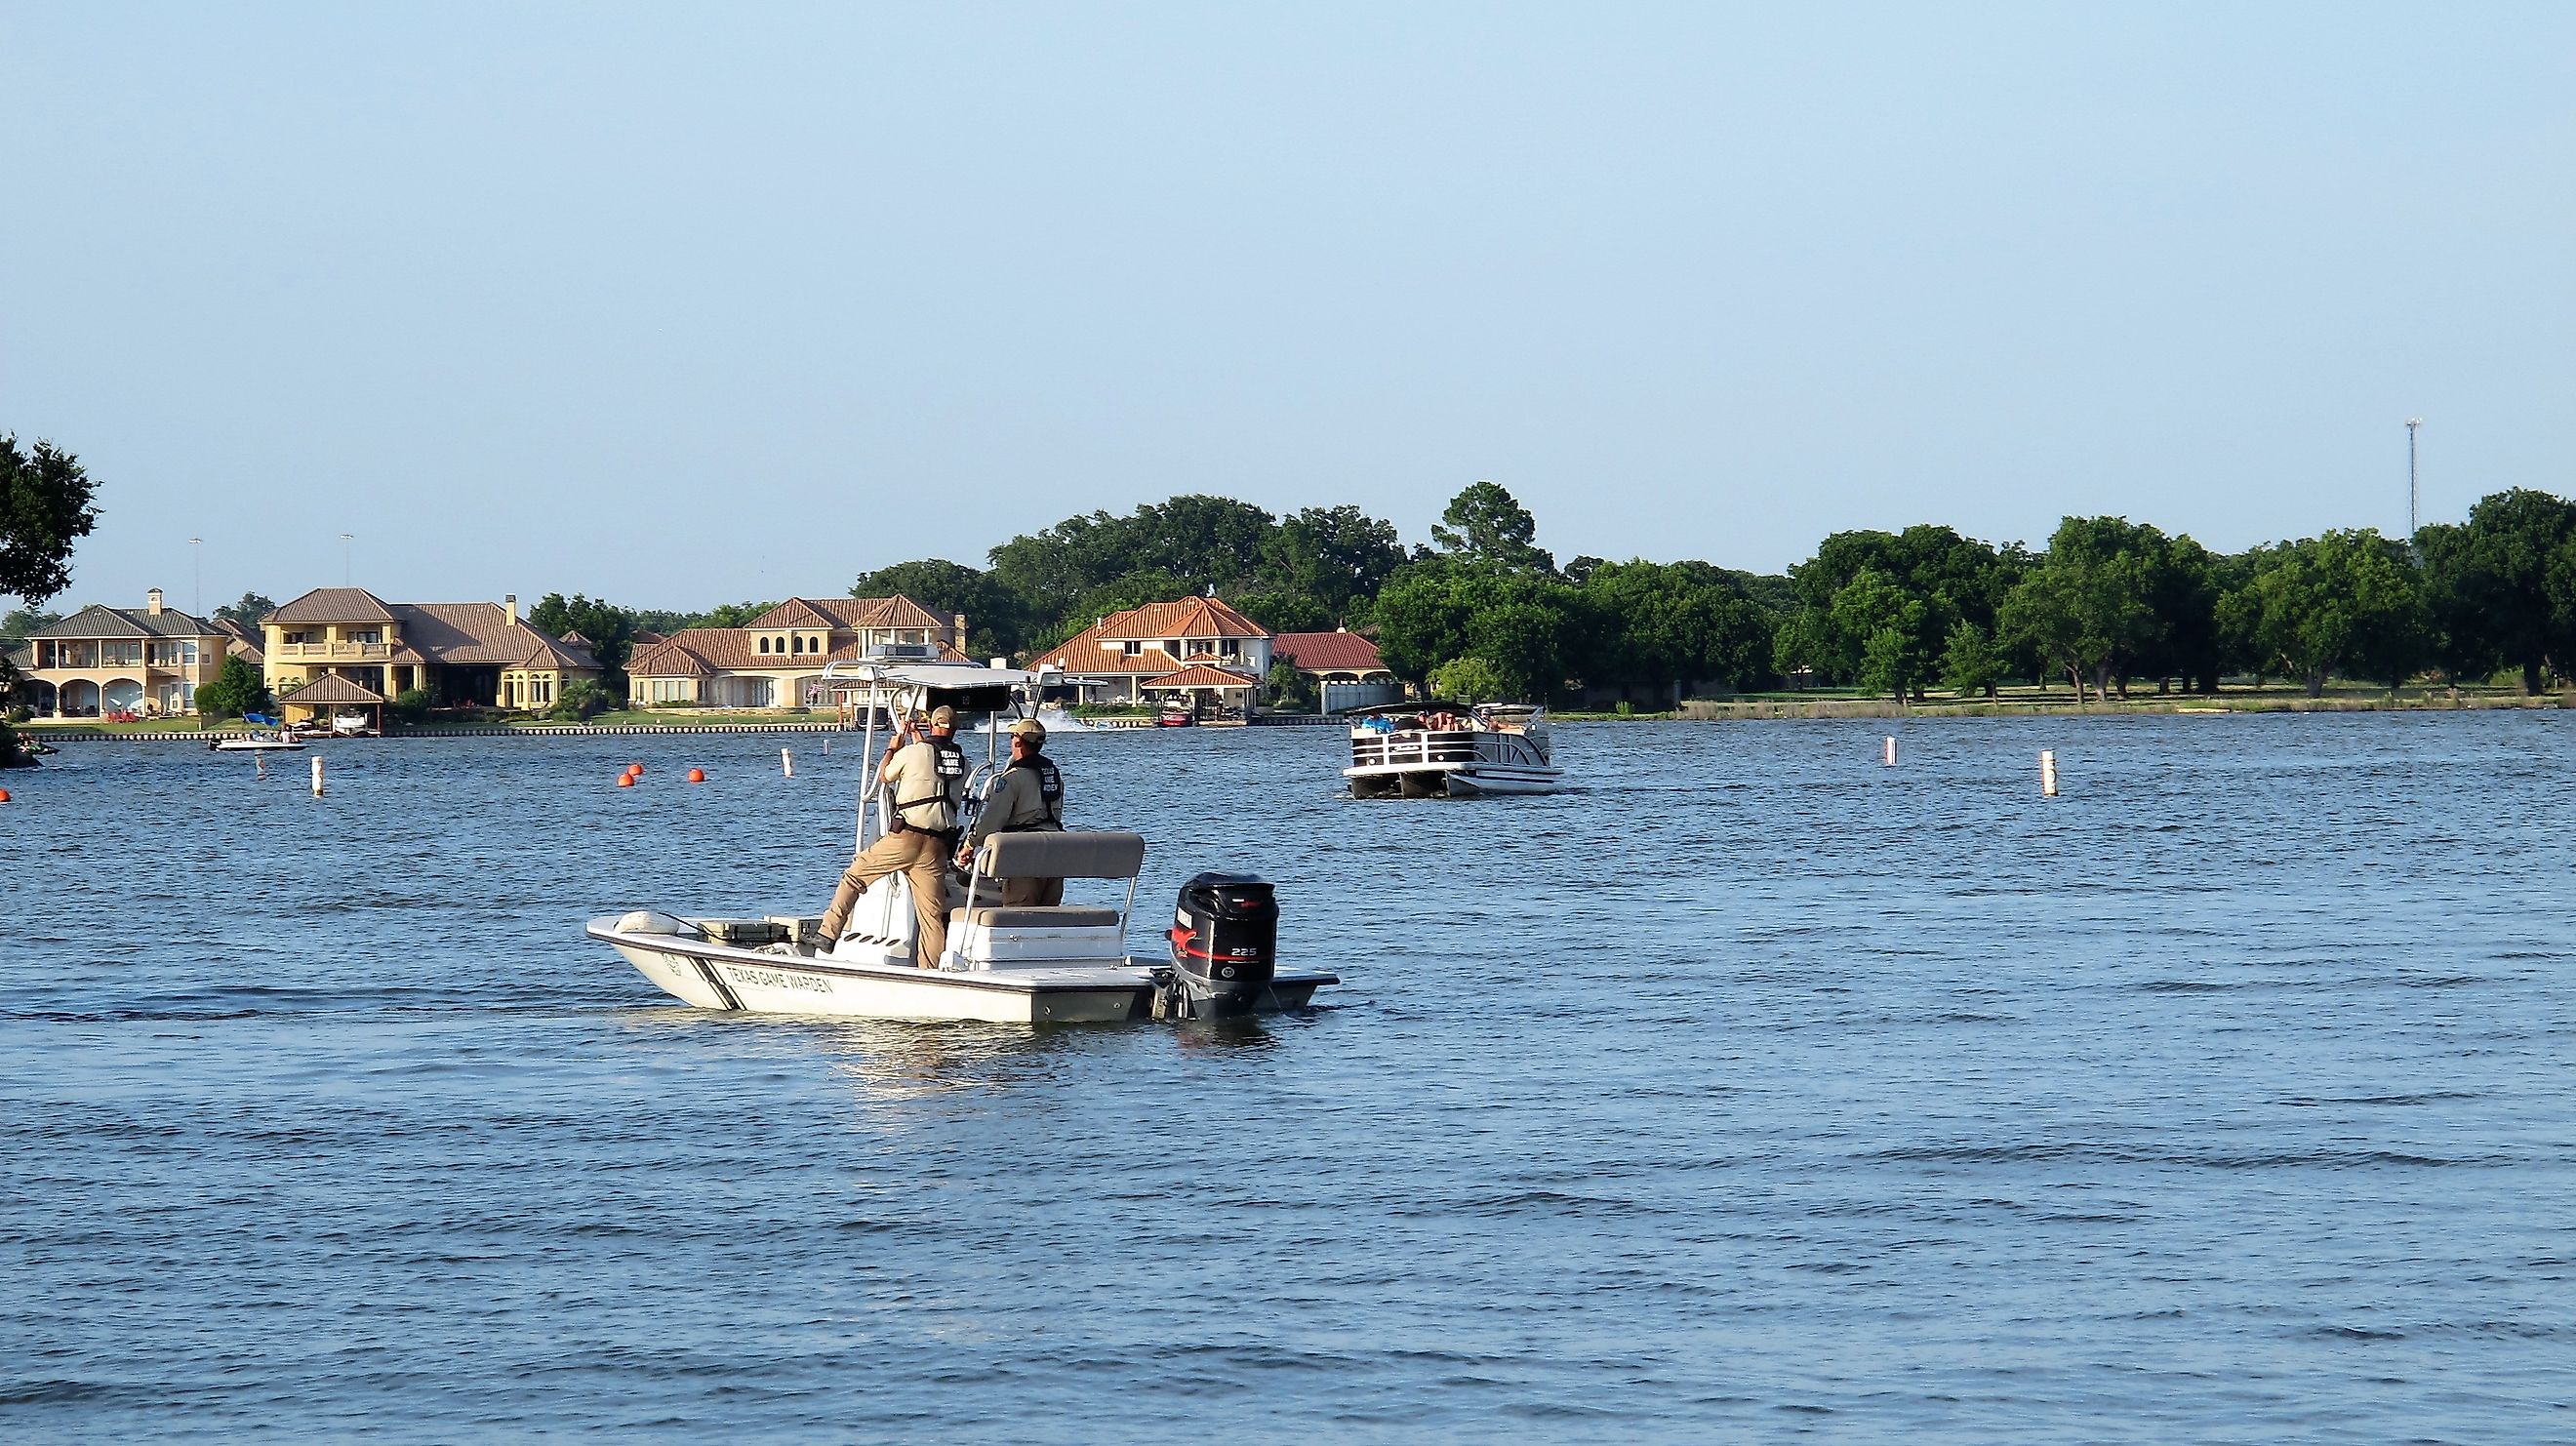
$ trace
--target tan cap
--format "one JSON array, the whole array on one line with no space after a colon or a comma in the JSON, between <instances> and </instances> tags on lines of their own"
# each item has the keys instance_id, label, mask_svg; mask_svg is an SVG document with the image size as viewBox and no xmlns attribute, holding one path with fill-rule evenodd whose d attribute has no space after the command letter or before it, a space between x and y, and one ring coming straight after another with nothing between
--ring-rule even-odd
<instances>
[{"instance_id":1,"label":"tan cap","mask_svg":"<svg viewBox=\"0 0 2576 1446\"><path fill-rule=\"evenodd\" d=\"M931 727L953 727L955 723L955 713L951 707L943 705L932 709L928 716L928 721Z\"/></svg>"},{"instance_id":2,"label":"tan cap","mask_svg":"<svg viewBox=\"0 0 2576 1446\"><path fill-rule=\"evenodd\" d=\"M1021 718L1009 726L1008 733L1018 737L1026 737L1042 742L1047 735L1047 731L1042 723L1032 718Z\"/></svg>"}]
</instances>

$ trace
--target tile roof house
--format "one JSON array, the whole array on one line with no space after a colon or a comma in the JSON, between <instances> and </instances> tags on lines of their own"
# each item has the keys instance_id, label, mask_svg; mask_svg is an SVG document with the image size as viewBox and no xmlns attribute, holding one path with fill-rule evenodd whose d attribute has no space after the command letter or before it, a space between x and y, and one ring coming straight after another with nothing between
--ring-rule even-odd
<instances>
[{"instance_id":1,"label":"tile roof house","mask_svg":"<svg viewBox=\"0 0 2576 1446\"><path fill-rule=\"evenodd\" d=\"M1253 687L1269 671L1274 635L1226 603L1212 597L1193 597L1114 613L1031 661L1030 668L1055 668L1076 679L1080 702L1144 702L1152 688L1188 689L1192 684L1168 680L1194 666L1205 666L1243 677Z\"/></svg>"},{"instance_id":2,"label":"tile roof house","mask_svg":"<svg viewBox=\"0 0 2576 1446\"><path fill-rule=\"evenodd\" d=\"M165 605L161 589L148 590L144 608L137 610L92 605L31 634L22 652L13 656L25 677L20 696L35 714L54 717L96 717L121 710L166 717L194 712L196 688L215 679L231 647L231 637L217 625Z\"/></svg>"},{"instance_id":3,"label":"tile roof house","mask_svg":"<svg viewBox=\"0 0 2576 1446\"><path fill-rule=\"evenodd\" d=\"M348 694L352 686L379 704L413 688L427 689L441 704L471 703L513 709L549 708L571 682L598 679L603 669L586 648L551 637L518 617L515 596L498 603L387 603L362 588L316 589L279 607L261 620L267 680L292 721L334 706L367 706L369 701ZM340 680L319 692L303 692L327 677Z\"/></svg>"},{"instance_id":4,"label":"tile roof house","mask_svg":"<svg viewBox=\"0 0 2576 1446\"><path fill-rule=\"evenodd\" d=\"M1373 640L1358 632L1321 632L1281 633L1274 642L1274 655L1315 684L1321 710L1326 713L1398 702L1405 694L1401 683L1384 662Z\"/></svg>"},{"instance_id":5,"label":"tile roof house","mask_svg":"<svg viewBox=\"0 0 2576 1446\"><path fill-rule=\"evenodd\" d=\"M963 661L967 622L963 613L942 617L906 596L880 598L790 598L739 628L693 628L647 643L640 634L627 665L630 701L634 707L692 706L766 708L820 705L818 683L825 664L857 661L884 646L924 647L943 660Z\"/></svg>"}]
</instances>

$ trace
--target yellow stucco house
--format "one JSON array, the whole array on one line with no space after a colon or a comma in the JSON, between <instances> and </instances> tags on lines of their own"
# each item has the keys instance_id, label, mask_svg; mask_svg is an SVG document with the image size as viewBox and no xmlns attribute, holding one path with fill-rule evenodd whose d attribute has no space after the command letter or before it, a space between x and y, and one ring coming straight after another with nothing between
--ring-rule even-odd
<instances>
[{"instance_id":1,"label":"yellow stucco house","mask_svg":"<svg viewBox=\"0 0 2576 1446\"><path fill-rule=\"evenodd\" d=\"M267 681L290 722L311 721L339 708L380 709L403 691L421 687L444 705L471 703L516 710L549 708L571 682L600 679L602 670L585 647L553 638L520 619L514 595L501 602L388 604L359 588L318 588L281 606L261 620Z\"/></svg>"},{"instance_id":2,"label":"yellow stucco house","mask_svg":"<svg viewBox=\"0 0 2576 1446\"><path fill-rule=\"evenodd\" d=\"M967 622L963 613L941 617L906 596L882 598L791 598L737 629L689 628L652 644L638 646L627 664L631 705L640 708L674 705L749 708L821 706L821 672L830 662L859 660L881 645L927 646L940 658L963 661Z\"/></svg>"},{"instance_id":3,"label":"yellow stucco house","mask_svg":"<svg viewBox=\"0 0 2576 1446\"><path fill-rule=\"evenodd\" d=\"M13 657L24 674L23 700L38 717L91 718L124 711L149 716L175 716L195 712L195 690L216 678L233 641L221 627L165 605L163 591L154 588L140 611L93 605L34 633Z\"/></svg>"}]
</instances>

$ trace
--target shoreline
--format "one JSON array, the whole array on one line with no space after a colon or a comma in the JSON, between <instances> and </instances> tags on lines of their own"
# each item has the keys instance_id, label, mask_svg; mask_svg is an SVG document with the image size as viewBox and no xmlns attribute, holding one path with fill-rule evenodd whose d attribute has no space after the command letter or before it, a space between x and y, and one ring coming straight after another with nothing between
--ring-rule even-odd
<instances>
[{"instance_id":1,"label":"shoreline","mask_svg":"<svg viewBox=\"0 0 2576 1446\"><path fill-rule=\"evenodd\" d=\"M2576 693L2515 696L2324 698L2286 697L2235 698L2182 695L2108 703L2026 700L1928 702L1903 707L1886 699L1761 700L1757 701L1686 700L1679 709L1626 715L1579 710L1557 715L1559 725L1661 721L1732 722L1988 717L2104 718L2130 716L2527 711L2576 710ZM834 722L745 720L733 722L486 725L399 727L382 736L393 738L432 738L857 733ZM240 727L198 730L139 728L130 731L84 724L30 724L17 725L20 737L35 741L86 742L209 742L250 737L266 731ZM1283 714L1199 724L1204 728L1332 726L1340 721L1311 714ZM1090 731L1157 731L1148 719L1109 718L1089 721Z\"/></svg>"},{"instance_id":2,"label":"shoreline","mask_svg":"<svg viewBox=\"0 0 2576 1446\"><path fill-rule=\"evenodd\" d=\"M2072 701L2018 700L1928 702L1904 706L1887 699L1842 699L1807 702L1686 700L1671 717L1692 721L1737 721L1986 717L2098 717L2243 714L2510 711L2558 711L2576 707L2576 696L2546 694L2504 697L2466 696L2455 699L2430 694L2413 697L2238 697L2187 695L2079 704Z\"/></svg>"}]
</instances>

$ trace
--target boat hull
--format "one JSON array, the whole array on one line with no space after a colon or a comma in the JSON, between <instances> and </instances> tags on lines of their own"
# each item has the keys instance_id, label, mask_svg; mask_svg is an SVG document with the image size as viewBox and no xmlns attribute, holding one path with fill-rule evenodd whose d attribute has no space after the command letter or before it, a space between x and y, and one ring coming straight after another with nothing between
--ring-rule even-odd
<instances>
[{"instance_id":1,"label":"boat hull","mask_svg":"<svg viewBox=\"0 0 2576 1446\"><path fill-rule=\"evenodd\" d=\"M1472 764L1428 765L1417 764L1356 767L1343 770L1354 797L1365 799L1398 798L1456 798L1551 793L1562 787L1562 770L1550 766Z\"/></svg>"},{"instance_id":2,"label":"boat hull","mask_svg":"<svg viewBox=\"0 0 2576 1446\"><path fill-rule=\"evenodd\" d=\"M821 957L770 953L671 935L623 931L605 918L590 925L589 936L609 944L650 982L689 1005L712 1010L896 1020L1019 1023L1106 1023L1153 1017L1155 988L1150 967L1133 963L1123 967L969 971L920 969L902 965L852 964ZM1274 984L1265 1012L1305 1007L1322 984L1339 982L1330 974L1285 971Z\"/></svg>"}]
</instances>

